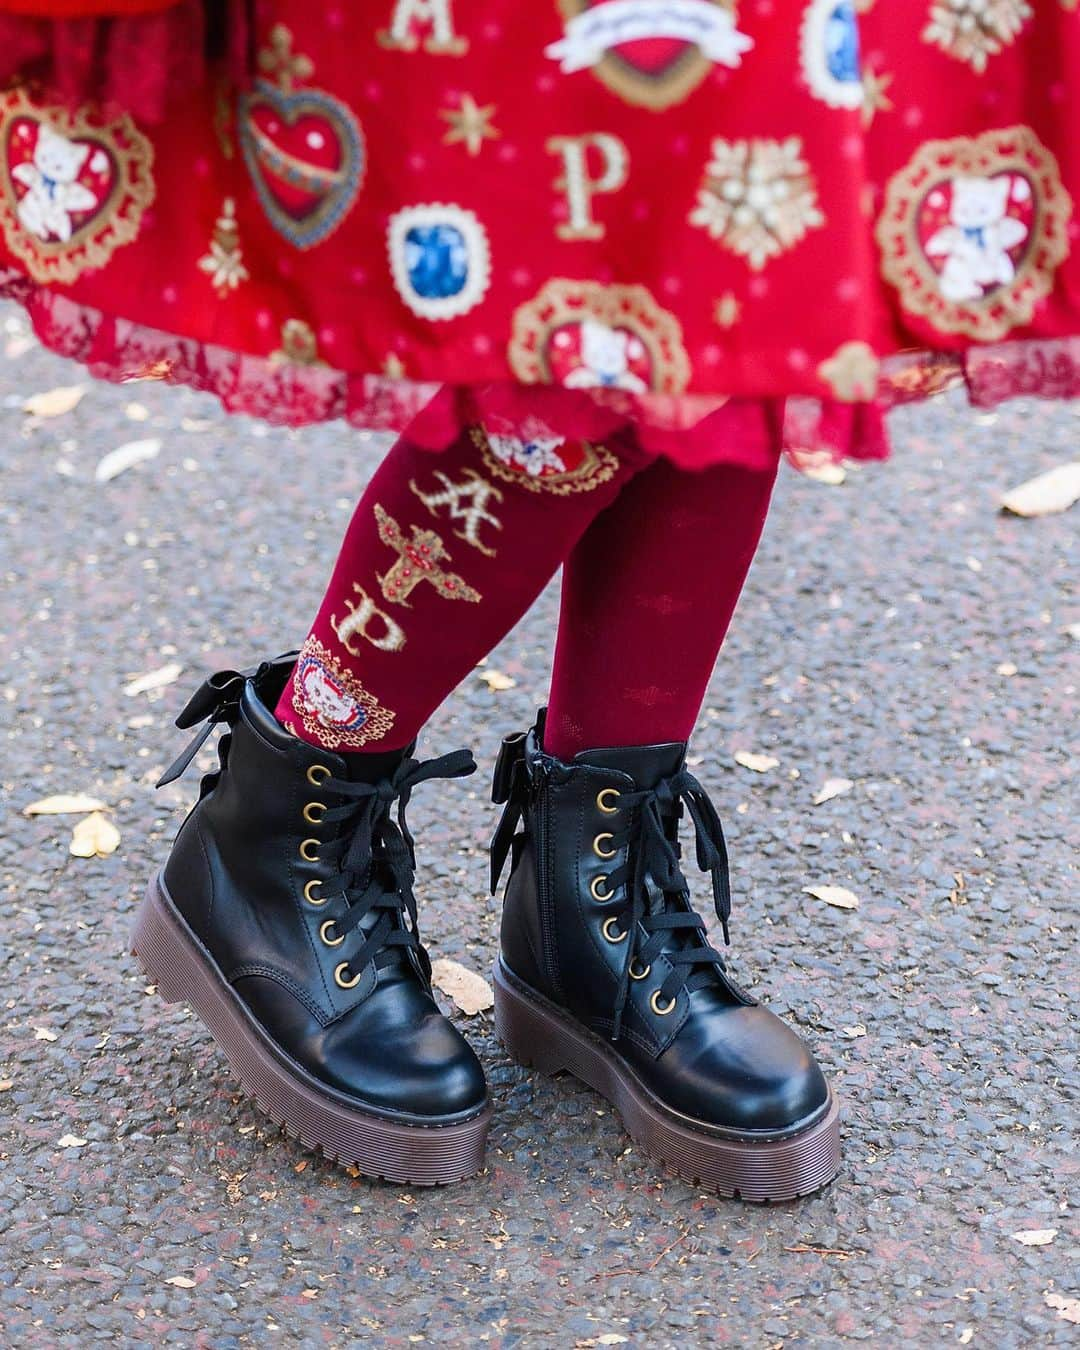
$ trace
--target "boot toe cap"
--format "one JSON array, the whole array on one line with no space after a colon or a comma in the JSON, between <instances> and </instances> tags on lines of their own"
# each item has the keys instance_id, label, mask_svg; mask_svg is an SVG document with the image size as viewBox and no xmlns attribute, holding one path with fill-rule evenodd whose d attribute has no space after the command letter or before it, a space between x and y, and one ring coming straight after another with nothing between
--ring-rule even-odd
<instances>
[{"instance_id":1,"label":"boot toe cap","mask_svg":"<svg viewBox=\"0 0 1080 1350\"><path fill-rule=\"evenodd\" d=\"M824 1110L829 1099L828 1082L812 1054L800 1037L766 1008L753 1006L729 1008L722 1015L701 1020L689 1042L680 1046L681 1035L658 1060L658 1068L671 1057L665 1074L670 1089L662 1094L678 1110L709 1125L757 1132L785 1131L806 1124Z\"/></svg>"}]
</instances>

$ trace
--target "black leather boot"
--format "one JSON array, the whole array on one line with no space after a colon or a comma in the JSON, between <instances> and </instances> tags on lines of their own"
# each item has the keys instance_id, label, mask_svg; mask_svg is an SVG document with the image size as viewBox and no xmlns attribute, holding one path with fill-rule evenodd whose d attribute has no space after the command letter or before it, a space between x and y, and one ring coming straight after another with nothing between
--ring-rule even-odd
<instances>
[{"instance_id":1,"label":"black leather boot","mask_svg":"<svg viewBox=\"0 0 1080 1350\"><path fill-rule=\"evenodd\" d=\"M684 1178L747 1200L783 1200L810 1193L831 1180L839 1166L838 1110L830 1088L806 1045L787 1026L735 985L692 905L680 863L679 820L686 812L694 825L698 865L711 874L717 914L726 936L730 906L726 850L719 820L700 783L685 769L685 743L585 751L568 764L542 752L543 712L534 730L505 739L496 769L493 796L505 809L492 849L492 891L496 889L508 852L514 855L503 908L500 958L495 967L495 1020L500 1037L515 1060L550 1072L569 1071L613 1102L634 1140Z\"/></svg>"},{"instance_id":2,"label":"black leather boot","mask_svg":"<svg viewBox=\"0 0 1080 1350\"><path fill-rule=\"evenodd\" d=\"M162 784L180 775L216 723L229 727L219 744L220 768L202 779L200 799L180 829L170 857L150 886L136 921L132 947L164 998L190 1003L218 1042L247 1094L302 1143L372 1176L416 1184L439 1184L471 1175L481 1168L490 1115L482 1066L462 1036L440 1013L431 993L429 958L420 942L412 886L416 858L404 811L414 786L430 778L460 776L476 768L467 750L421 764L406 752L341 756L315 748L285 731L271 713L296 660L293 653L244 673L223 671L204 682L177 721L184 728L208 719L206 729L163 777Z\"/></svg>"}]
</instances>

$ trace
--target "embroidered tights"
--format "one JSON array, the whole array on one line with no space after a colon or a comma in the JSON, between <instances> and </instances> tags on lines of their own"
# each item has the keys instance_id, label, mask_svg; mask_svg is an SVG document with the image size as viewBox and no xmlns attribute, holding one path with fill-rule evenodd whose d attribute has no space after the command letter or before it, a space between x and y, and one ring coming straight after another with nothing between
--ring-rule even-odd
<instances>
[{"instance_id":1,"label":"embroidered tights","mask_svg":"<svg viewBox=\"0 0 1080 1350\"><path fill-rule=\"evenodd\" d=\"M329 749L379 751L407 746L440 703L524 614L561 564L565 566L546 735L547 750L565 759L586 748L683 740L689 736L763 526L775 474L720 465L692 473L644 455L629 439L603 447L503 442L475 427L441 455L422 450L403 437L385 459L356 507L320 609L275 714L296 735Z\"/></svg>"}]
</instances>

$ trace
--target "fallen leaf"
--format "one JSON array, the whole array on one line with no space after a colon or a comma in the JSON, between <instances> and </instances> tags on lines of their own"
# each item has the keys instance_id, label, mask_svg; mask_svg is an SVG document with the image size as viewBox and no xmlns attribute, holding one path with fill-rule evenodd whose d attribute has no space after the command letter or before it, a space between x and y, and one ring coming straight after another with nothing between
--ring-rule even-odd
<instances>
[{"instance_id":1,"label":"fallen leaf","mask_svg":"<svg viewBox=\"0 0 1080 1350\"><path fill-rule=\"evenodd\" d=\"M58 1146L65 1149L77 1147L81 1147L87 1144L88 1140L69 1133L62 1136L58 1142Z\"/></svg>"},{"instance_id":2,"label":"fallen leaf","mask_svg":"<svg viewBox=\"0 0 1080 1350\"><path fill-rule=\"evenodd\" d=\"M148 438L122 444L102 457L96 467L94 475L96 482L103 483L110 481L136 464L155 458L161 450L162 442L159 438Z\"/></svg>"},{"instance_id":3,"label":"fallen leaf","mask_svg":"<svg viewBox=\"0 0 1080 1350\"><path fill-rule=\"evenodd\" d=\"M628 1342L628 1337L618 1333L611 1332L605 1333L596 1338L596 1344L601 1345L614 1345Z\"/></svg>"},{"instance_id":4,"label":"fallen leaf","mask_svg":"<svg viewBox=\"0 0 1080 1350\"><path fill-rule=\"evenodd\" d=\"M1065 631L1073 640L1080 641L1080 622L1070 624L1066 627Z\"/></svg>"},{"instance_id":5,"label":"fallen leaf","mask_svg":"<svg viewBox=\"0 0 1080 1350\"><path fill-rule=\"evenodd\" d=\"M478 678L488 685L489 689L496 692L508 690L516 687L517 681L497 669L492 668L477 671Z\"/></svg>"},{"instance_id":6,"label":"fallen leaf","mask_svg":"<svg viewBox=\"0 0 1080 1350\"><path fill-rule=\"evenodd\" d=\"M129 402L125 408L125 415L130 420L138 422L142 422L148 419L150 415L149 411L143 404L136 402Z\"/></svg>"},{"instance_id":7,"label":"fallen leaf","mask_svg":"<svg viewBox=\"0 0 1080 1350\"><path fill-rule=\"evenodd\" d=\"M996 668L996 673L1002 676L1007 677L1015 676L1018 672L1018 668L1013 662L1002 662Z\"/></svg>"},{"instance_id":8,"label":"fallen leaf","mask_svg":"<svg viewBox=\"0 0 1080 1350\"><path fill-rule=\"evenodd\" d=\"M845 887L833 885L820 885L803 888L803 892L823 901L832 906L843 909L852 910L858 908L859 902L858 897L851 891Z\"/></svg>"},{"instance_id":9,"label":"fallen leaf","mask_svg":"<svg viewBox=\"0 0 1080 1350\"><path fill-rule=\"evenodd\" d=\"M196 1287L196 1281L188 1277L180 1275L165 1278L165 1283L179 1288L190 1289Z\"/></svg>"},{"instance_id":10,"label":"fallen leaf","mask_svg":"<svg viewBox=\"0 0 1080 1350\"><path fill-rule=\"evenodd\" d=\"M1025 482L1001 496L1000 503L1002 510L1008 513L1029 518L1039 517L1062 512L1073 506L1080 498L1080 460L1071 463L1060 465Z\"/></svg>"},{"instance_id":11,"label":"fallen leaf","mask_svg":"<svg viewBox=\"0 0 1080 1350\"><path fill-rule=\"evenodd\" d=\"M822 449L789 449L786 453L793 466L808 478L826 485L841 485L845 480L847 475L844 467L830 451Z\"/></svg>"},{"instance_id":12,"label":"fallen leaf","mask_svg":"<svg viewBox=\"0 0 1080 1350\"><path fill-rule=\"evenodd\" d=\"M1035 1229L1031 1230L1022 1230L1015 1232L1011 1235L1015 1240L1026 1246L1043 1246L1051 1244L1057 1235L1058 1229Z\"/></svg>"},{"instance_id":13,"label":"fallen leaf","mask_svg":"<svg viewBox=\"0 0 1080 1350\"><path fill-rule=\"evenodd\" d=\"M106 857L115 852L120 842L120 832L100 811L87 816L76 825L73 831L69 849L70 855L81 858Z\"/></svg>"},{"instance_id":14,"label":"fallen leaf","mask_svg":"<svg viewBox=\"0 0 1080 1350\"><path fill-rule=\"evenodd\" d=\"M849 1039L855 1039L867 1036L867 1029L865 1025L861 1024L853 1024L855 1025L846 1026L841 1029L843 1035Z\"/></svg>"},{"instance_id":15,"label":"fallen leaf","mask_svg":"<svg viewBox=\"0 0 1080 1350\"><path fill-rule=\"evenodd\" d=\"M183 672L183 667L178 663L173 662L149 672L134 679L123 687L123 691L126 696L131 697L164 687L176 681Z\"/></svg>"},{"instance_id":16,"label":"fallen leaf","mask_svg":"<svg viewBox=\"0 0 1080 1350\"><path fill-rule=\"evenodd\" d=\"M1056 1310L1062 1318L1074 1324L1080 1324L1080 1299L1065 1297L1057 1293L1047 1292L1044 1296L1048 1306Z\"/></svg>"},{"instance_id":17,"label":"fallen leaf","mask_svg":"<svg viewBox=\"0 0 1080 1350\"><path fill-rule=\"evenodd\" d=\"M758 773L765 773L777 767L780 761L771 755L761 754L745 751L735 751L733 759L741 766Z\"/></svg>"},{"instance_id":18,"label":"fallen leaf","mask_svg":"<svg viewBox=\"0 0 1080 1350\"><path fill-rule=\"evenodd\" d=\"M828 778L813 799L813 806L821 805L835 798L849 793L854 788L854 782L848 778Z\"/></svg>"},{"instance_id":19,"label":"fallen leaf","mask_svg":"<svg viewBox=\"0 0 1080 1350\"><path fill-rule=\"evenodd\" d=\"M970 1326L964 1328L958 1338L959 1344L966 1345L972 1341L974 1334L974 1329Z\"/></svg>"},{"instance_id":20,"label":"fallen leaf","mask_svg":"<svg viewBox=\"0 0 1080 1350\"><path fill-rule=\"evenodd\" d=\"M35 1040L54 1042L58 1039L58 1034L48 1028L42 1027L35 1027Z\"/></svg>"},{"instance_id":21,"label":"fallen leaf","mask_svg":"<svg viewBox=\"0 0 1080 1350\"><path fill-rule=\"evenodd\" d=\"M14 1080L8 1079L0 1080L0 1093L10 1091L14 1086Z\"/></svg>"},{"instance_id":22,"label":"fallen leaf","mask_svg":"<svg viewBox=\"0 0 1080 1350\"><path fill-rule=\"evenodd\" d=\"M73 814L84 814L108 809L106 804L93 797L81 794L56 794L30 804L23 808L23 814L27 816Z\"/></svg>"},{"instance_id":23,"label":"fallen leaf","mask_svg":"<svg viewBox=\"0 0 1080 1350\"><path fill-rule=\"evenodd\" d=\"M23 405L24 413L41 418L51 418L63 415L73 410L81 400L88 388L84 383L70 386L62 386L30 396Z\"/></svg>"},{"instance_id":24,"label":"fallen leaf","mask_svg":"<svg viewBox=\"0 0 1080 1350\"><path fill-rule=\"evenodd\" d=\"M492 1007L494 999L491 988L483 977L455 961L444 958L438 958L432 962L432 983L452 1000L459 1010L467 1015L473 1015Z\"/></svg>"},{"instance_id":25,"label":"fallen leaf","mask_svg":"<svg viewBox=\"0 0 1080 1350\"><path fill-rule=\"evenodd\" d=\"M301 1173L307 1169L308 1164L307 1160L300 1160L294 1167L294 1172Z\"/></svg>"}]
</instances>

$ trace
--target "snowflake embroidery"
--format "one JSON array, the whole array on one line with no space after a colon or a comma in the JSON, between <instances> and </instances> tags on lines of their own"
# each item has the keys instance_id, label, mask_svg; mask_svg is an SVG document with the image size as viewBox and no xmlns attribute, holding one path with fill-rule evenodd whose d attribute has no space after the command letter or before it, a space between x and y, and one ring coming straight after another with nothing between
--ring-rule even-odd
<instances>
[{"instance_id":1,"label":"snowflake embroidery","mask_svg":"<svg viewBox=\"0 0 1080 1350\"><path fill-rule=\"evenodd\" d=\"M243 262L233 198L225 198L221 216L217 219L208 252L198 260L198 268L208 275L219 297L223 298L249 278L249 274Z\"/></svg>"},{"instance_id":2,"label":"snowflake embroidery","mask_svg":"<svg viewBox=\"0 0 1080 1350\"><path fill-rule=\"evenodd\" d=\"M768 261L796 245L809 231L826 223L818 204L816 186L803 156L801 138L794 136L781 141L762 139L743 141L713 140L712 156L689 223L705 228L711 237L747 260L751 268L761 270Z\"/></svg>"},{"instance_id":3,"label":"snowflake embroidery","mask_svg":"<svg viewBox=\"0 0 1080 1350\"><path fill-rule=\"evenodd\" d=\"M542 439L523 441L507 436L490 434L487 442L498 459L509 467L523 471L530 476L537 477L546 472L565 473L567 466L557 451L563 443L562 439Z\"/></svg>"},{"instance_id":4,"label":"snowflake embroidery","mask_svg":"<svg viewBox=\"0 0 1080 1350\"><path fill-rule=\"evenodd\" d=\"M948 54L969 64L978 73L984 72L989 58L1013 42L1033 12L1026 0L935 0L931 8L930 19L922 34L924 40L939 47Z\"/></svg>"}]
</instances>

